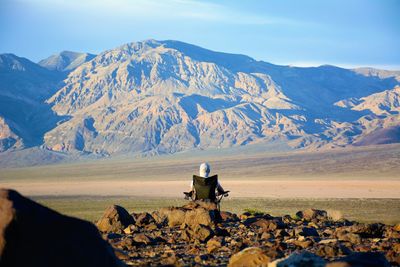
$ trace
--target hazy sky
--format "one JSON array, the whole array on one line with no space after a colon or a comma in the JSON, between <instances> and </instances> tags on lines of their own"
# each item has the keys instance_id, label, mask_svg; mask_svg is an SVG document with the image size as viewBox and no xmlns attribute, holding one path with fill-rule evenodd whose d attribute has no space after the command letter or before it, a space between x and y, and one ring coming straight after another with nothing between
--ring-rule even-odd
<instances>
[{"instance_id":1,"label":"hazy sky","mask_svg":"<svg viewBox=\"0 0 400 267\"><path fill-rule=\"evenodd\" d=\"M10 52L36 61L63 50L81 51L95 53L110 49L128 42L150 39L164 40L169 39L184 41L210 49L219 51L246 54L258 60L262 60L277 64L288 64L304 66L326 64L332 64L346 67L361 66L371 66L400 69L400 0L327 0L303 1L267 0L261 1L241 0L211 1L189 0L0 0L0 53Z\"/></svg>"}]
</instances>

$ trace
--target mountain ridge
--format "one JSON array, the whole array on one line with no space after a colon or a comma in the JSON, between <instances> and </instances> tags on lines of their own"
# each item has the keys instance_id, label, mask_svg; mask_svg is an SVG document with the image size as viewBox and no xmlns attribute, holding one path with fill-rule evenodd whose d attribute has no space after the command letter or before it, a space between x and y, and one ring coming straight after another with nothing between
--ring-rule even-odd
<instances>
[{"instance_id":1,"label":"mountain ridge","mask_svg":"<svg viewBox=\"0 0 400 267\"><path fill-rule=\"evenodd\" d=\"M293 148L305 148L316 149L347 146L357 142L370 133L378 129L397 126L399 122L398 98L399 72L367 68L345 69L328 65L305 68L282 66L256 60L244 55L215 52L193 45L171 40L163 41L148 40L140 42L132 42L103 52L86 61L79 61L75 68L49 70L39 67L58 77L51 85L52 90L41 104L50 107L56 124L41 132L43 148L53 151L68 153L92 153L105 156L121 154L140 154L149 155L171 153L195 149L224 148L252 144L273 142L279 140L287 143ZM382 94L390 94L390 102L385 98Z\"/></svg>"}]
</instances>

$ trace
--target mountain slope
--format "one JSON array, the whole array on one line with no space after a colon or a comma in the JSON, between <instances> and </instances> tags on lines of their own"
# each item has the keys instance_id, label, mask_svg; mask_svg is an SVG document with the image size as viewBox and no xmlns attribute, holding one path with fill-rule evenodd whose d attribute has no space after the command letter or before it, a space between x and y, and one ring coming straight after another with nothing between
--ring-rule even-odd
<instances>
[{"instance_id":1,"label":"mountain slope","mask_svg":"<svg viewBox=\"0 0 400 267\"><path fill-rule=\"evenodd\" d=\"M70 120L49 131L45 136L45 144L50 149L58 151L81 151L105 155L121 153L143 153L148 154L171 153L193 149L205 149L215 147L229 147L261 142L284 141L296 148L309 147L332 147L349 145L378 126L397 124L397 117L381 117L373 110L348 108L335 103L352 99L359 101L371 95L380 93L399 84L393 75L378 77L332 66L323 66L315 68L300 68L274 65L244 56L216 52L180 42L147 40L142 42L130 43L102 53L78 67L68 75L59 91L47 100L58 115L71 116Z\"/></svg>"},{"instance_id":2,"label":"mountain slope","mask_svg":"<svg viewBox=\"0 0 400 267\"><path fill-rule=\"evenodd\" d=\"M45 59L41 60L38 64L43 67L47 69L52 70L64 72L68 72L73 70L78 67L84 63L89 61L95 57L95 55L87 53L82 53L67 51L63 51L58 54L53 55Z\"/></svg>"}]
</instances>

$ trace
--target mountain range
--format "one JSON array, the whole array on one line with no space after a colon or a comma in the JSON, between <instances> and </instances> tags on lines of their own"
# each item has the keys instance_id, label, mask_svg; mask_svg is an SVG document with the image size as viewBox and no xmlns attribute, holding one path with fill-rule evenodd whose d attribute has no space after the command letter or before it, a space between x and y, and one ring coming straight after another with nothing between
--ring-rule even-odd
<instances>
[{"instance_id":1,"label":"mountain range","mask_svg":"<svg viewBox=\"0 0 400 267\"><path fill-rule=\"evenodd\" d=\"M124 154L145 155L169 154L184 151L215 148L228 148L253 144L270 144L280 142L290 149L319 149L400 142L400 71L389 71L370 68L346 69L328 65L304 68L278 65L256 60L248 56L216 52L178 41L147 41L129 43L96 55L65 51L36 63L12 54L0 54L0 153L10 153L34 148L50 153L95 155L99 157Z\"/></svg>"}]
</instances>

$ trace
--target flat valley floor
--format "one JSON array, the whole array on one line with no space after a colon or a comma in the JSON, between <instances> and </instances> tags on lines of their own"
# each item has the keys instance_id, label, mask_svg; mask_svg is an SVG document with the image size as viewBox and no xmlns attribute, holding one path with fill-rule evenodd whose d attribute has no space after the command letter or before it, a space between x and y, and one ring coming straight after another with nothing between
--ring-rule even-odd
<instances>
[{"instance_id":1,"label":"flat valley floor","mask_svg":"<svg viewBox=\"0 0 400 267\"><path fill-rule=\"evenodd\" d=\"M109 204L119 204L129 208L129 212L151 211L164 206L180 205L184 203L182 191L188 191L192 174L197 174L199 163L206 161L211 164L213 174L217 173L224 188L231 191L230 197L223 202L222 209L241 213L247 209L257 210L276 215L293 214L298 210L311 207L329 210L336 215L340 214L346 218L368 222L380 222L391 223L400 222L400 144L340 149L316 152L306 151L272 153L265 151L237 150L225 151L182 153L171 156L161 156L149 158L120 158L24 168L0 169L0 187L12 188L45 204L63 213L91 220L97 219Z\"/></svg>"}]
</instances>

